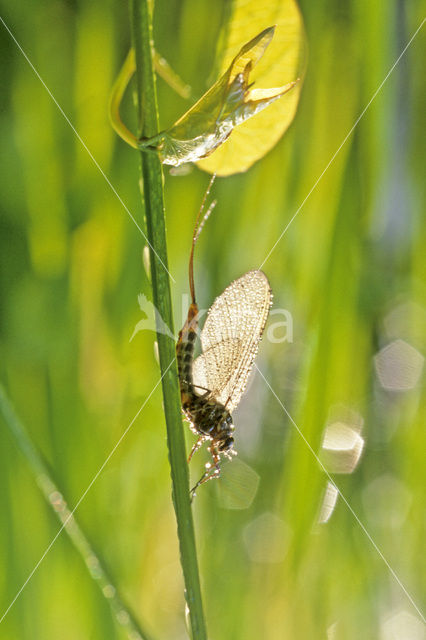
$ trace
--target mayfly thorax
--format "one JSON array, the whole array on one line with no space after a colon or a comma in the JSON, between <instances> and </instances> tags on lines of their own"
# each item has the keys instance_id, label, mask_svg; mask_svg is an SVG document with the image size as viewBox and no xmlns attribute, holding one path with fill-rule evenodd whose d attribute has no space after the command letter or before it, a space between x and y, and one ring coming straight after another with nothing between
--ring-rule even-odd
<instances>
[{"instance_id":1,"label":"mayfly thorax","mask_svg":"<svg viewBox=\"0 0 426 640\"><path fill-rule=\"evenodd\" d=\"M235 455L232 413L244 393L272 302L272 294L267 277L259 270L250 271L231 283L215 301L209 310L200 336L202 352L194 361L194 351L198 330L198 306L196 301L193 270L194 249L203 226L214 206L214 201L201 220L201 214L214 179L214 175L205 196L195 224L189 263L189 282L191 301L186 321L180 332L176 347L182 409L191 429L198 437L192 448L188 462L205 441L210 443L208 449L212 457L212 463L207 463L205 472L190 492L192 496L201 484L220 475L220 460L222 455L230 459Z\"/></svg>"}]
</instances>

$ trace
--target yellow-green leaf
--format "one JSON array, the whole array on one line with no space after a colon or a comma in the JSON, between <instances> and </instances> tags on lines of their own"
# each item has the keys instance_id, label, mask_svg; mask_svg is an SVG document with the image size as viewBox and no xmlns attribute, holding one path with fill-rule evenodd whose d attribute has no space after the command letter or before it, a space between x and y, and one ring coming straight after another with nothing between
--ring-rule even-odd
<instances>
[{"instance_id":1,"label":"yellow-green leaf","mask_svg":"<svg viewBox=\"0 0 426 640\"><path fill-rule=\"evenodd\" d=\"M267 27L243 46L232 60L225 72L213 86L171 127L150 138L143 138L138 141L138 146L141 150L158 152L162 163L177 166L184 163L193 162L209 155L222 144L231 134L234 128L266 108L294 87L295 81L279 87L263 89L259 88L251 89L252 83L251 73L273 38L275 27Z\"/></svg>"},{"instance_id":2,"label":"yellow-green leaf","mask_svg":"<svg viewBox=\"0 0 426 640\"><path fill-rule=\"evenodd\" d=\"M225 39L225 51L221 68L225 71L243 42L248 40L261 30L272 24L276 25L275 34L266 54L252 73L250 80L256 83L256 88L282 86L300 77L300 80L293 90L289 92L255 117L239 125L224 143L206 158L199 161L198 166L205 171L223 176L245 171L255 162L261 158L274 146L290 125L296 112L302 84L306 55L306 42L301 14L295 0L235 0Z\"/></svg>"}]
</instances>

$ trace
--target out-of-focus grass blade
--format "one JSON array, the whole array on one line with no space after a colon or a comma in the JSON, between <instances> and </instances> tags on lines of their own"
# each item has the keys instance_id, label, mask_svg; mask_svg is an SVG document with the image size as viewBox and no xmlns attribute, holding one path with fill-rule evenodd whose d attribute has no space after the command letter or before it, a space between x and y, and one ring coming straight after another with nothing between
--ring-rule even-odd
<instances>
[{"instance_id":1,"label":"out-of-focus grass blade","mask_svg":"<svg viewBox=\"0 0 426 640\"><path fill-rule=\"evenodd\" d=\"M126 633L129 640L150 640L150 636L139 628L131 613L126 609L108 575L99 556L94 550L80 526L77 522L74 514L67 505L62 493L53 479L45 462L20 421L1 386L0 387L0 411L3 416L5 423L24 456L44 497L51 507L74 546L80 554L90 574L109 603L115 619Z\"/></svg>"}]
</instances>

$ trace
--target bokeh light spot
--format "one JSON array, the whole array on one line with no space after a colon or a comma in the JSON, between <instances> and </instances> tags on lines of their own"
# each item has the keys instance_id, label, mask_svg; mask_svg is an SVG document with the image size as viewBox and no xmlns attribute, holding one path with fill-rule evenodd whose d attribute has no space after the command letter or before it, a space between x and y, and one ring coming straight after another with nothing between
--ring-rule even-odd
<instances>
[{"instance_id":1,"label":"bokeh light spot","mask_svg":"<svg viewBox=\"0 0 426 640\"><path fill-rule=\"evenodd\" d=\"M367 516L371 524L387 527L396 528L401 526L407 517L412 500L411 494L404 484L395 477L389 474L378 476L364 488L362 499Z\"/></svg>"},{"instance_id":2,"label":"bokeh light spot","mask_svg":"<svg viewBox=\"0 0 426 640\"><path fill-rule=\"evenodd\" d=\"M335 508L337 501L338 495L338 491L336 487L330 482L328 482L325 490L318 520L319 524L325 524L330 518Z\"/></svg>"},{"instance_id":3,"label":"bokeh light spot","mask_svg":"<svg viewBox=\"0 0 426 640\"><path fill-rule=\"evenodd\" d=\"M270 512L265 512L247 525L243 532L243 539L248 555L253 562L264 563L276 563L282 561L286 555L291 535L291 531L284 521L274 514Z\"/></svg>"},{"instance_id":4,"label":"bokeh light spot","mask_svg":"<svg viewBox=\"0 0 426 640\"><path fill-rule=\"evenodd\" d=\"M415 387L418 382L422 372L424 364L424 357L419 351L405 341L398 339L385 346L374 356L374 362L377 375L381 385L385 389L392 391L406 391Z\"/></svg>"},{"instance_id":5,"label":"bokeh light spot","mask_svg":"<svg viewBox=\"0 0 426 640\"><path fill-rule=\"evenodd\" d=\"M233 459L232 464L229 462L222 464L220 483L215 483L218 491L218 503L223 508L237 510L247 509L252 503L256 495L258 489L260 478L256 471L237 457Z\"/></svg>"},{"instance_id":6,"label":"bokeh light spot","mask_svg":"<svg viewBox=\"0 0 426 640\"><path fill-rule=\"evenodd\" d=\"M402 610L385 619L381 626L380 640L426 640L426 627L417 617L406 611Z\"/></svg>"},{"instance_id":7,"label":"bokeh light spot","mask_svg":"<svg viewBox=\"0 0 426 640\"><path fill-rule=\"evenodd\" d=\"M348 424L341 422L335 422L325 427L320 455L321 460L329 473L352 473L356 467L358 463L362 453L364 445L364 440L358 431Z\"/></svg>"}]
</instances>

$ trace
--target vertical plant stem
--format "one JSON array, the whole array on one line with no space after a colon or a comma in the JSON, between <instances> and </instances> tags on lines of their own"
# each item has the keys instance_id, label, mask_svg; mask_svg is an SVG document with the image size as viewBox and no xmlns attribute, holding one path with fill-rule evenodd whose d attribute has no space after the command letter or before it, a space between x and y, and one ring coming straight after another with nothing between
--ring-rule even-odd
<instances>
[{"instance_id":1,"label":"vertical plant stem","mask_svg":"<svg viewBox=\"0 0 426 640\"><path fill-rule=\"evenodd\" d=\"M172 484L172 496L175 509L182 567L193 640L207 640L203 611L194 530L189 494L189 481L182 421L174 343L167 335L157 332L163 393ZM151 272L154 303L161 317L173 333L173 323L167 253L163 195L163 180L162 167L157 154L141 152L142 178L148 240L150 244ZM153 70L152 28L151 3L147 0L130 0L135 55L139 126L139 135L149 137L158 133L158 123L155 78Z\"/></svg>"},{"instance_id":2,"label":"vertical plant stem","mask_svg":"<svg viewBox=\"0 0 426 640\"><path fill-rule=\"evenodd\" d=\"M3 388L0 385L0 411L9 430L26 460L44 497L53 510L62 526L50 544L45 553L49 550L63 529L83 559L91 576L99 587L103 595L107 599L115 619L128 636L129 640L150 640L150 636L140 627L131 613L123 603L115 587L111 581L100 557L94 550L87 537L75 518L74 512L81 502L81 498L73 510L69 508L45 461L28 434L24 426L16 414ZM30 578L39 565L40 561L31 572ZM8 608L2 618L8 613Z\"/></svg>"}]
</instances>

